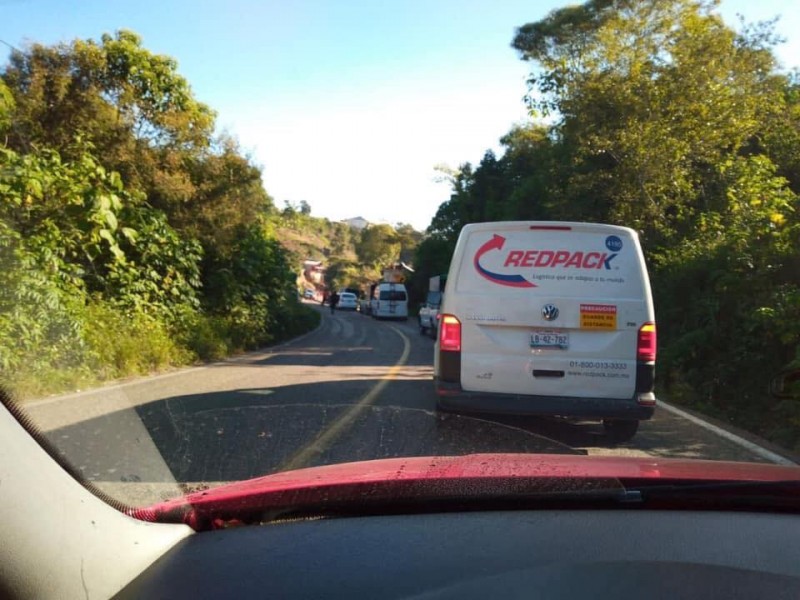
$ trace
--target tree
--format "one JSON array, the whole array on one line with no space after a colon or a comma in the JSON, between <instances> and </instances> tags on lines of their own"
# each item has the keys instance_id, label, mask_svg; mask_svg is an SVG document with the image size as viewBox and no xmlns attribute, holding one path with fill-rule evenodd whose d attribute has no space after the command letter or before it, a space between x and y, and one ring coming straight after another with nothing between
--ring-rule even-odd
<instances>
[{"instance_id":1,"label":"tree","mask_svg":"<svg viewBox=\"0 0 800 600\"><path fill-rule=\"evenodd\" d=\"M295 280L286 251L269 230L269 218L276 213L261 181L261 172L226 133L214 137L214 111L194 98L174 59L147 51L136 34L122 30L117 35L50 46L33 44L24 51L14 51L0 74L0 270L0 368L20 367L49 372L65 368L119 376L202 357L221 356L236 348L251 347L296 332L310 323L296 299Z\"/></svg>"},{"instance_id":2,"label":"tree","mask_svg":"<svg viewBox=\"0 0 800 600\"><path fill-rule=\"evenodd\" d=\"M188 83L177 71L177 61L167 56L154 54L143 48L141 38L131 31L121 30L114 35L104 34L99 42L78 40L49 47L34 43L24 52L12 51L9 64L3 72L3 77L15 96L18 108L17 117L23 130L15 144L24 146L33 141L43 142L52 147L62 148L71 142L71 134L80 130L104 150L108 149L100 143L111 130L126 132L156 147L183 146L207 147L214 127L214 112L194 98Z\"/></svg>"},{"instance_id":3,"label":"tree","mask_svg":"<svg viewBox=\"0 0 800 600\"><path fill-rule=\"evenodd\" d=\"M790 186L794 192L800 194L800 73L794 72L788 76L778 78L783 81L781 97L773 102L763 125L765 131L755 139L751 141L751 146L748 150L755 153L762 152L768 154L778 168L779 174L786 178Z\"/></svg>"},{"instance_id":4,"label":"tree","mask_svg":"<svg viewBox=\"0 0 800 600\"><path fill-rule=\"evenodd\" d=\"M544 220L553 219L561 205L561 198L554 192L559 188L558 175L561 165L556 146L551 138L547 128L539 124L515 125L500 141L505 149L501 161L506 183L502 209L497 209L492 213L499 219L517 220L521 219ZM580 220L580 215L576 215L572 218Z\"/></svg>"},{"instance_id":5,"label":"tree","mask_svg":"<svg viewBox=\"0 0 800 600\"><path fill-rule=\"evenodd\" d=\"M338 222L328 223L328 229L330 233L331 249L331 256L342 258L354 256L353 237L353 231L351 227L344 223Z\"/></svg>"},{"instance_id":6,"label":"tree","mask_svg":"<svg viewBox=\"0 0 800 600\"><path fill-rule=\"evenodd\" d=\"M190 154L197 155L210 146L214 125L214 113L209 107L195 99L186 80L178 74L176 61L170 57L154 54L143 48L140 36L122 29L113 36L104 34L99 43L93 40L81 40L49 46L34 43L24 51L12 51L9 64L1 74L14 97L16 107L14 118L16 126L10 138L11 148L26 150L33 144L57 149L69 160L68 151L78 131L94 145L106 168L120 172L127 184L135 188L162 192L154 200L168 210L167 202L184 200L192 195L179 176L181 157Z\"/></svg>"},{"instance_id":7,"label":"tree","mask_svg":"<svg viewBox=\"0 0 800 600\"><path fill-rule=\"evenodd\" d=\"M93 147L92 153L106 170L117 172L137 201L164 212L170 225L187 238L200 240L206 255L229 256L242 229L261 222L272 209L272 201L263 188L261 173L241 151L235 139L225 133L213 138L214 111L194 97L187 81L178 72L175 59L152 53L143 47L141 37L123 29L114 35L103 34L100 42L84 39L49 47L34 43L24 52L15 51L1 76L14 98L13 118L15 126L10 136L11 146L26 151L33 146L54 148L66 161L81 158L80 145L75 143L76 136Z\"/></svg>"},{"instance_id":8,"label":"tree","mask_svg":"<svg viewBox=\"0 0 800 600\"><path fill-rule=\"evenodd\" d=\"M430 278L434 276L448 273L455 244L455 240L449 240L439 235L428 235L416 246L413 262L416 271L411 275L408 287L413 301L421 302L427 292Z\"/></svg>"},{"instance_id":9,"label":"tree","mask_svg":"<svg viewBox=\"0 0 800 600\"><path fill-rule=\"evenodd\" d=\"M513 44L524 60L536 61L542 69L531 78L533 108L559 116L554 132L561 145L567 148L568 171L560 191L570 207L590 219L626 223L644 232L646 238L657 241L678 233L702 210L708 207L709 198L700 182L705 171L731 153L743 148L756 134L765 111L781 94L771 74L775 61L760 41L732 32L713 11L714 4L692 0L593 0L580 6L554 11L544 20L520 27Z\"/></svg>"},{"instance_id":10,"label":"tree","mask_svg":"<svg viewBox=\"0 0 800 600\"><path fill-rule=\"evenodd\" d=\"M329 290L336 291L348 287L358 288L359 289L363 287L363 271L357 263L345 259L335 258L327 266L325 274L325 281L326 285Z\"/></svg>"},{"instance_id":11,"label":"tree","mask_svg":"<svg viewBox=\"0 0 800 600\"><path fill-rule=\"evenodd\" d=\"M242 155L238 143L233 138L225 137L217 141L215 151L204 155L186 164L187 176L193 189L192 199L172 207L172 222L189 236L199 239L205 247L229 247L234 244L240 229L263 222L264 217L272 210L273 202L263 187L261 170Z\"/></svg>"},{"instance_id":12,"label":"tree","mask_svg":"<svg viewBox=\"0 0 800 600\"><path fill-rule=\"evenodd\" d=\"M356 251L359 261L364 264L376 269L398 260L401 247L397 234L391 226L386 224L368 226L361 231L360 239L356 246Z\"/></svg>"},{"instance_id":13,"label":"tree","mask_svg":"<svg viewBox=\"0 0 800 600\"><path fill-rule=\"evenodd\" d=\"M400 245L399 258L400 261L411 264L413 261L414 254L417 247L422 238L422 233L417 231L409 224L397 223L395 227L395 232L397 241Z\"/></svg>"},{"instance_id":14,"label":"tree","mask_svg":"<svg viewBox=\"0 0 800 600\"><path fill-rule=\"evenodd\" d=\"M2 79L0 79L0 135L5 136L7 131L10 129L12 122L12 116L14 108L14 103L12 95L10 91Z\"/></svg>"}]
</instances>

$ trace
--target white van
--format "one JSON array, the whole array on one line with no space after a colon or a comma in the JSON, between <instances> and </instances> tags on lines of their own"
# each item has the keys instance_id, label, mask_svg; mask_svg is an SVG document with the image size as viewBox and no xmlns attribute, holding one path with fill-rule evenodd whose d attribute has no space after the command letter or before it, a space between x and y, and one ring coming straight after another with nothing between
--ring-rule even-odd
<instances>
[{"instance_id":1,"label":"white van","mask_svg":"<svg viewBox=\"0 0 800 600\"><path fill-rule=\"evenodd\" d=\"M403 283L394 283L382 282L374 287L371 300L370 313L373 318L389 318L406 320L408 317L408 300L407 291Z\"/></svg>"},{"instance_id":2,"label":"white van","mask_svg":"<svg viewBox=\"0 0 800 600\"><path fill-rule=\"evenodd\" d=\"M461 231L448 273L448 291L442 302L434 362L434 377L440 410L549 415L602 419L610 436L620 442L634 437L640 420L651 418L655 408L654 381L656 350L655 317L648 275L638 237L632 229L610 225L563 222L499 222L466 225Z\"/></svg>"}]
</instances>

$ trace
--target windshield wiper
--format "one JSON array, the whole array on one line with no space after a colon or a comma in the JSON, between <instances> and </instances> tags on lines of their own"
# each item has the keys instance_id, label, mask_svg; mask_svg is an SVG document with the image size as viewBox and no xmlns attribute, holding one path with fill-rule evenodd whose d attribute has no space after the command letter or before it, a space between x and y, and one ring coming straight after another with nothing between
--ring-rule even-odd
<instances>
[{"instance_id":1,"label":"windshield wiper","mask_svg":"<svg viewBox=\"0 0 800 600\"><path fill-rule=\"evenodd\" d=\"M142 520L164 522L183 522L198 530L218 528L240 523L265 523L292 518L308 518L482 510L498 510L564 508L605 508L617 506L630 500L627 492L617 479L604 478L538 477L473 477L438 479L389 479L377 481L315 484L313 480L299 487L281 489L259 488L237 490L228 486L161 503L151 507L132 510L130 514Z\"/></svg>"},{"instance_id":2,"label":"windshield wiper","mask_svg":"<svg viewBox=\"0 0 800 600\"><path fill-rule=\"evenodd\" d=\"M800 480L770 481L726 481L712 480L706 481L688 480L665 482L642 481L635 484L626 481L628 496L632 502L638 494L640 504L647 508L723 509L728 510L734 509L800 512Z\"/></svg>"}]
</instances>

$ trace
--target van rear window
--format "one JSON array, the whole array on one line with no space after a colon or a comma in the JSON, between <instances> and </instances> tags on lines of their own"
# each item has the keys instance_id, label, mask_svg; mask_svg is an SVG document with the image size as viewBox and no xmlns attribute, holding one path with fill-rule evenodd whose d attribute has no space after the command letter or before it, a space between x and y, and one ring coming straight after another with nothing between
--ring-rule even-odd
<instances>
[{"instance_id":1,"label":"van rear window","mask_svg":"<svg viewBox=\"0 0 800 600\"><path fill-rule=\"evenodd\" d=\"M427 304L434 306L440 306L442 296L441 292L429 292L426 300Z\"/></svg>"},{"instance_id":2,"label":"van rear window","mask_svg":"<svg viewBox=\"0 0 800 600\"><path fill-rule=\"evenodd\" d=\"M406 301L407 297L405 291L386 290L382 290L379 295L379 299L383 301Z\"/></svg>"}]
</instances>

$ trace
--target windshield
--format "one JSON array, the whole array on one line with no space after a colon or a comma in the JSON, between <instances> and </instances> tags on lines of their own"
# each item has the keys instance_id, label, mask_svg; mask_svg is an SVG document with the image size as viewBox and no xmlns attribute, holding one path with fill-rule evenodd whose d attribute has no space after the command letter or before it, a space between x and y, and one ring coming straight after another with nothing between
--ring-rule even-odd
<instances>
[{"instance_id":1,"label":"windshield","mask_svg":"<svg viewBox=\"0 0 800 600\"><path fill-rule=\"evenodd\" d=\"M382 290L379 294L379 299L389 301L405 301L407 297L405 292L396 290Z\"/></svg>"},{"instance_id":2,"label":"windshield","mask_svg":"<svg viewBox=\"0 0 800 600\"><path fill-rule=\"evenodd\" d=\"M442 294L439 292L429 292L427 298L426 302L433 307L438 307L441 302Z\"/></svg>"},{"instance_id":3,"label":"windshield","mask_svg":"<svg viewBox=\"0 0 800 600\"><path fill-rule=\"evenodd\" d=\"M388 458L502 453L725 461L794 465L800 452L800 160L800 17L788 2L661 0L571 3L547 2L416 3L403 10L378 3L284 3L115 6L36 2L3 2L0 65L0 379L14 401L80 476L127 505L141 506L224 483L308 467Z\"/></svg>"}]
</instances>

